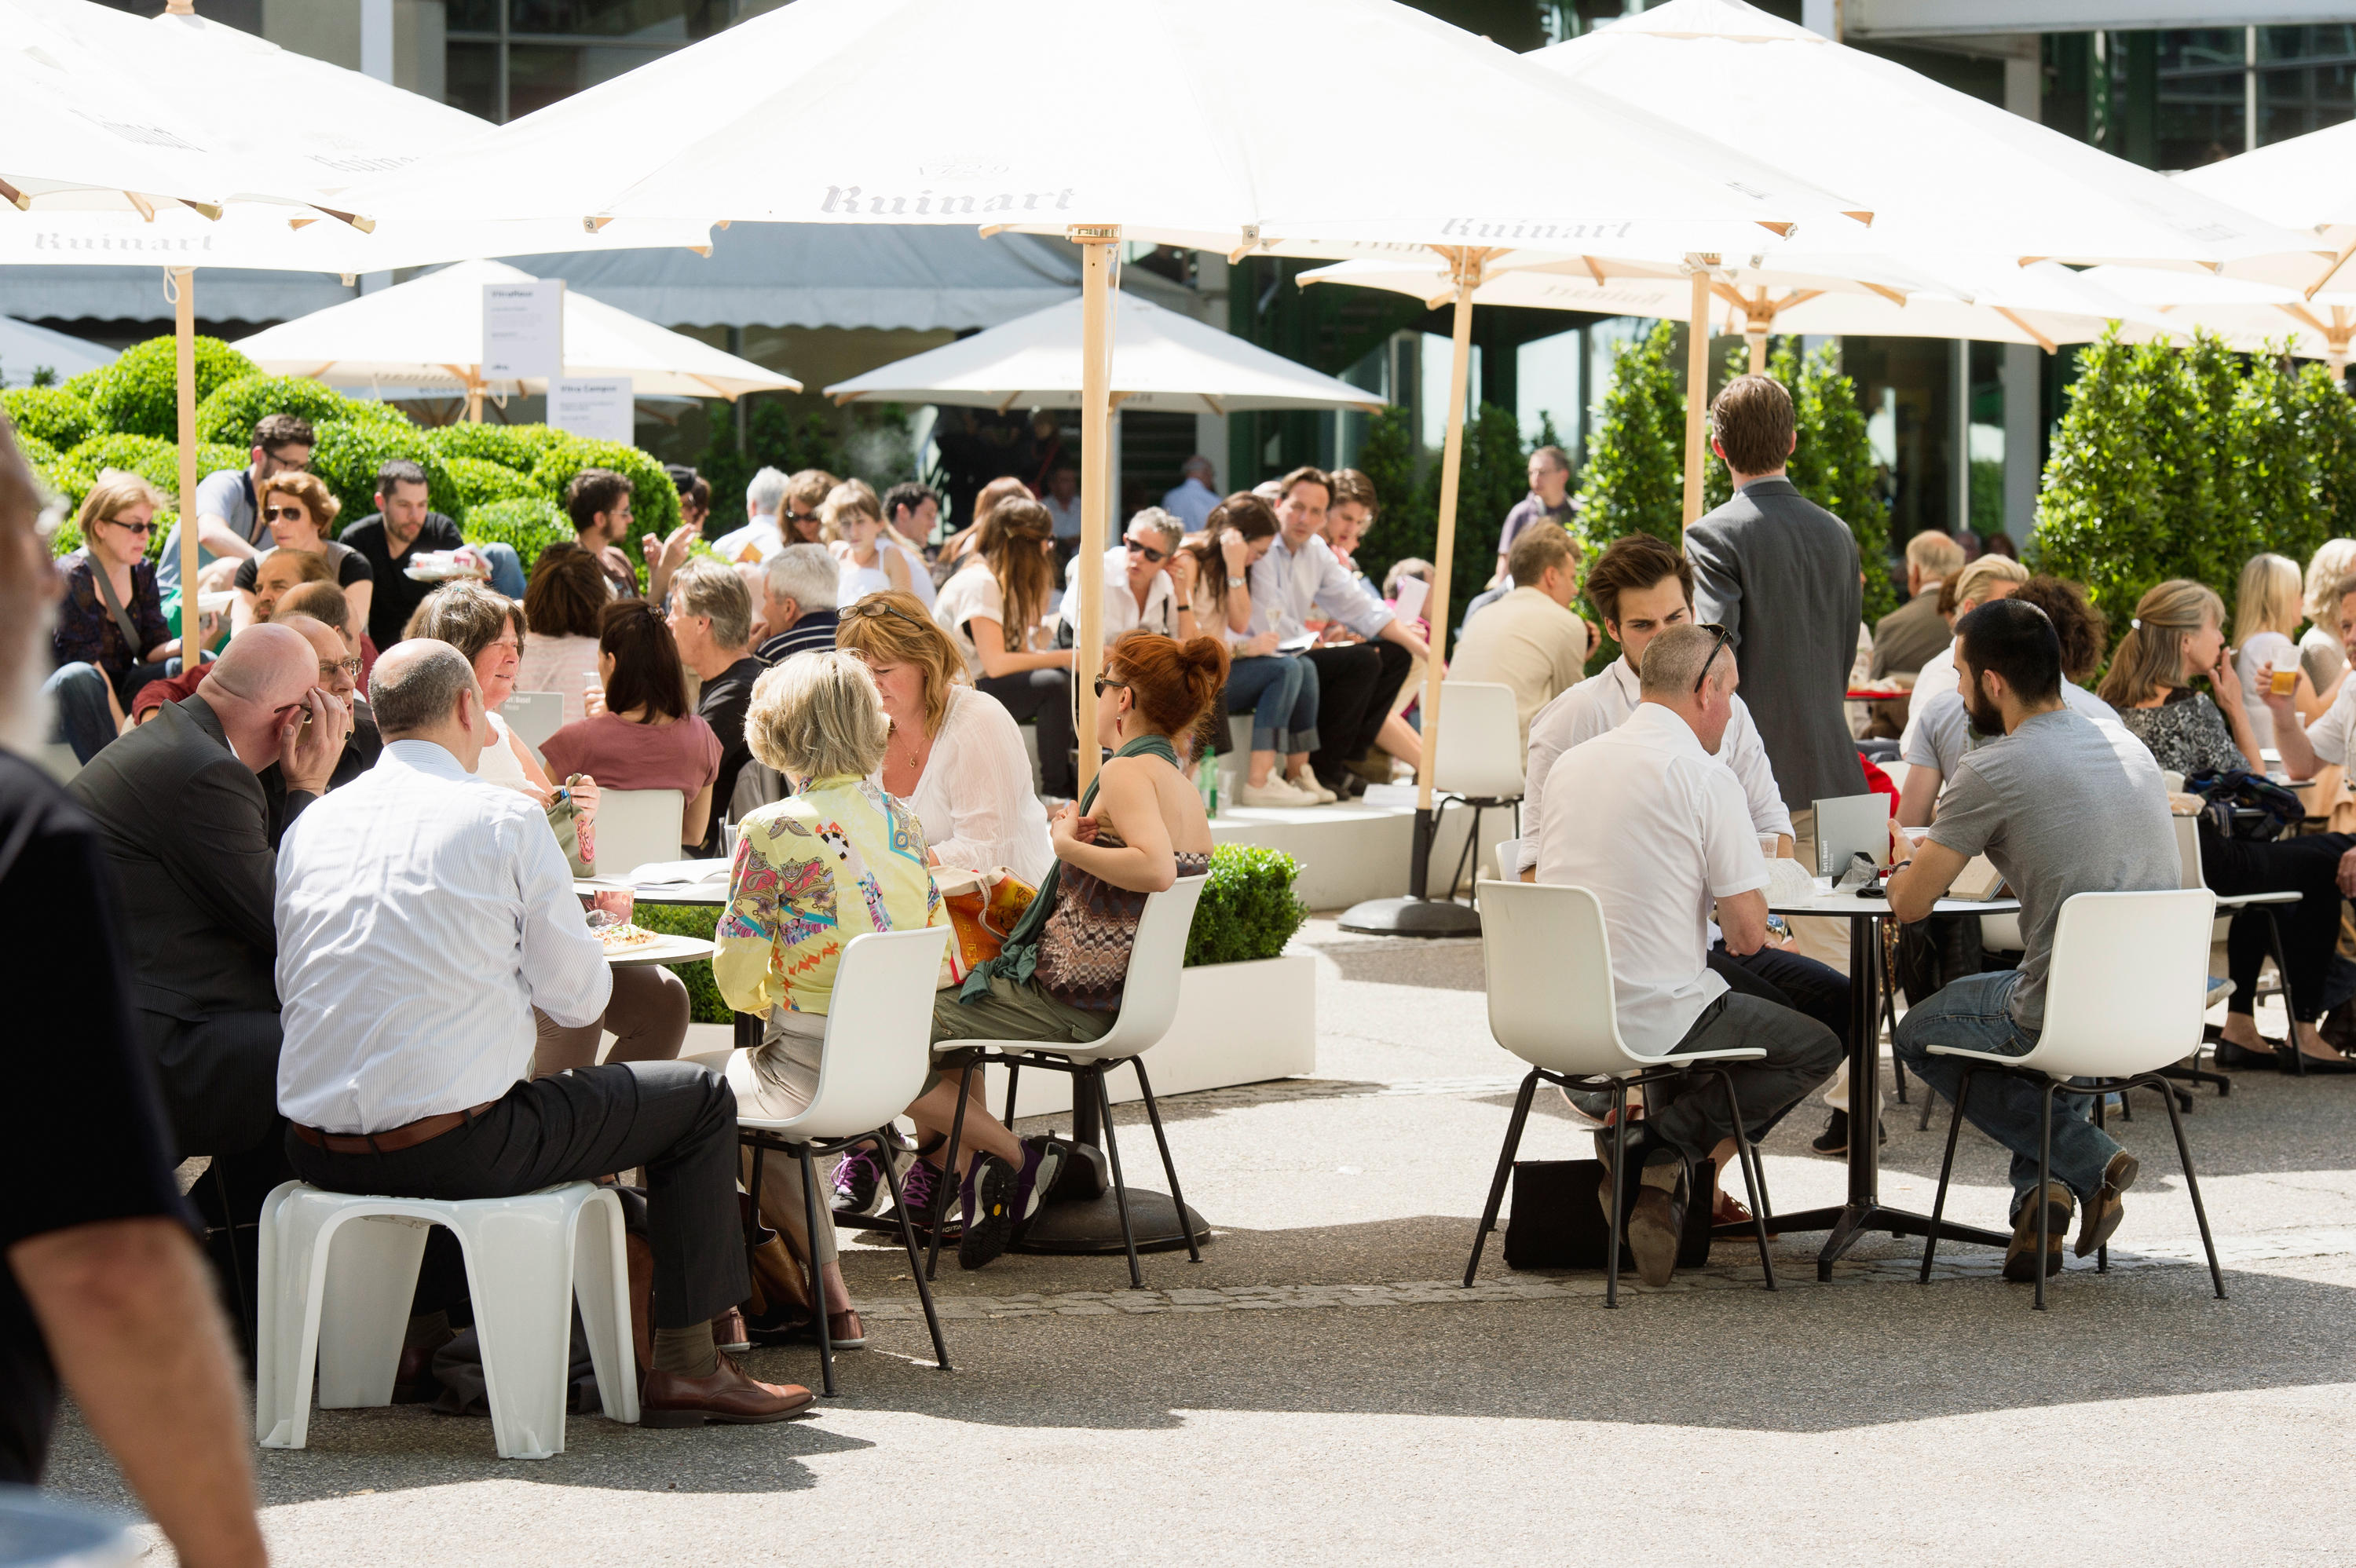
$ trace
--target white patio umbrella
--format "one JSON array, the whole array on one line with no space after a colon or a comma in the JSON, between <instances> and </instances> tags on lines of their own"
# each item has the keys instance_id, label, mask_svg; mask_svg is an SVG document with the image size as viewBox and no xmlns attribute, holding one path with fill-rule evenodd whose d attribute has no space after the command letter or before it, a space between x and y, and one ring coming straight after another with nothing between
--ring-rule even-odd
<instances>
[{"instance_id":1,"label":"white patio umbrella","mask_svg":"<svg viewBox=\"0 0 2356 1568\"><path fill-rule=\"evenodd\" d=\"M459 261L414 280L264 329L234 346L267 372L310 377L338 387L446 388L466 393L471 417L478 418L484 394L546 390L545 379L490 381L481 373L483 284L532 281L531 274L499 261ZM719 397L732 401L747 391L800 390L799 381L568 289L563 295L563 352L566 375L629 377L635 395Z\"/></svg>"},{"instance_id":2,"label":"white patio umbrella","mask_svg":"<svg viewBox=\"0 0 2356 1568\"><path fill-rule=\"evenodd\" d=\"M44 368L53 370L59 381L112 362L118 353L97 344L11 317L0 316L0 387L29 385L32 373Z\"/></svg>"},{"instance_id":3,"label":"white patio umbrella","mask_svg":"<svg viewBox=\"0 0 2356 1568\"><path fill-rule=\"evenodd\" d=\"M1333 256L1444 246L1469 266L1497 248L1573 255L1608 237L1675 250L1730 246L1755 224L1845 224L1857 204L1796 182L1744 153L1541 72L1523 59L1391 0L798 0L355 191L356 208L381 218L434 211L819 222L961 223L1066 234L1085 248L1082 360L1083 549L1101 549L1108 510L1110 250L1126 240ZM1321 122L1293 112L1305 61L1361 101L1404 106L1416 117L1378 155L1341 155ZM1449 587L1470 325L1469 298L1458 306L1451 422L1442 471L1435 591ZM1137 112L1115 116L1065 93L1003 93L977 113L972 85L998 75L1076 84L1138 83ZM1102 589L1084 573L1076 674L1080 733L1092 734ZM1437 658L1424 711L1427 757L1440 720ZM1093 748L1082 747L1083 778L1094 774Z\"/></svg>"},{"instance_id":4,"label":"white patio umbrella","mask_svg":"<svg viewBox=\"0 0 2356 1568\"><path fill-rule=\"evenodd\" d=\"M1109 383L1112 406L1196 414L1276 409L1354 408L1371 412L1386 406L1384 399L1132 294L1119 293L1110 307L1115 320ZM988 407L1077 408L1082 398L1083 302L1073 299L825 388L839 404L862 400Z\"/></svg>"},{"instance_id":5,"label":"white patio umbrella","mask_svg":"<svg viewBox=\"0 0 2356 1568\"><path fill-rule=\"evenodd\" d=\"M2347 292L2356 282L2347 264L2356 256L2356 123L2343 123L2181 173L2172 178L2181 188L2235 205L2270 221L2313 235L2326 256L2319 261L2297 256L2254 259L2231 264L2223 270L2233 277L2295 287L2310 300L2329 287Z\"/></svg>"},{"instance_id":6,"label":"white patio umbrella","mask_svg":"<svg viewBox=\"0 0 2356 1568\"><path fill-rule=\"evenodd\" d=\"M2247 278L2145 268L2100 267L2082 274L2086 281L2143 305L2160 325L2130 329L2126 336L2138 341L2163 335L2189 336L2196 330L2209 332L2242 352L2263 352L2285 347L2296 357L2327 360L2336 377L2343 375L2356 340L2356 293L2334 291L2309 297L2304 289Z\"/></svg>"}]
</instances>

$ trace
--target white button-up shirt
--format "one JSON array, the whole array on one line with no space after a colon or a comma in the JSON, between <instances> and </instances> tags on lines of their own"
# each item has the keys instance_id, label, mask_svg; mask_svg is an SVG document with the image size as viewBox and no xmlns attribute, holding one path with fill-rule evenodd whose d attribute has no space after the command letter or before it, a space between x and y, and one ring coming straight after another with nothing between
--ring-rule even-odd
<instances>
[{"instance_id":1,"label":"white button-up shirt","mask_svg":"<svg viewBox=\"0 0 2356 1568\"><path fill-rule=\"evenodd\" d=\"M1529 728L1523 816L1525 837L1504 846L1501 852L1513 860L1506 874L1515 876L1538 860L1538 827L1548 781L1558 759L1570 749L1621 726L1640 706L1641 681L1623 656L1602 671L1558 696L1534 717ZM1756 835L1792 835L1793 824L1754 721L1738 694L1732 700L1733 714L1716 755L1740 784Z\"/></svg>"},{"instance_id":2,"label":"white button-up shirt","mask_svg":"<svg viewBox=\"0 0 2356 1568\"><path fill-rule=\"evenodd\" d=\"M536 1006L560 1024L578 1028L604 1016L612 976L572 886L571 872L540 807L526 796L469 776L450 752L431 741L396 740L369 772L311 805L287 830L277 855L275 911L283 1036L278 1074L278 1107L292 1122L338 1134L377 1132L498 1099L533 1070Z\"/></svg>"},{"instance_id":3,"label":"white button-up shirt","mask_svg":"<svg viewBox=\"0 0 2356 1568\"><path fill-rule=\"evenodd\" d=\"M765 563L784 548L784 539L776 514L756 514L744 527L723 535L712 542L712 549L723 560L733 565L748 560Z\"/></svg>"},{"instance_id":4,"label":"white button-up shirt","mask_svg":"<svg viewBox=\"0 0 2356 1568\"><path fill-rule=\"evenodd\" d=\"M1283 641L1306 635L1308 617L1322 611L1323 618L1339 622L1365 639L1373 639L1395 618L1387 604L1338 560L1322 537L1312 536L1298 552L1291 550L1280 531L1267 553L1251 568L1249 582L1253 604L1250 631L1253 636L1273 628Z\"/></svg>"},{"instance_id":5,"label":"white button-up shirt","mask_svg":"<svg viewBox=\"0 0 2356 1568\"><path fill-rule=\"evenodd\" d=\"M1157 571L1150 581L1144 605L1141 608L1128 586L1128 549L1124 544L1110 548L1104 553L1101 576L1104 592L1101 602L1102 637L1106 646L1131 630L1141 629L1174 637L1177 633L1177 603L1172 581L1167 571ZM1066 592L1057 613L1070 616L1076 633L1078 607L1078 572L1080 557L1076 554L1066 567Z\"/></svg>"},{"instance_id":6,"label":"white button-up shirt","mask_svg":"<svg viewBox=\"0 0 2356 1568\"><path fill-rule=\"evenodd\" d=\"M1684 719L1659 704L1644 704L1617 728L1567 752L1558 761L1539 826L1538 883L1588 887L1600 900L1609 937L1617 1021L1622 1038L1632 1050L1649 1056L1665 1053L1680 1042L1702 1011L1729 987L1706 964L1712 901L1766 887L1771 879L1739 784L1730 770L1707 753Z\"/></svg>"}]
</instances>

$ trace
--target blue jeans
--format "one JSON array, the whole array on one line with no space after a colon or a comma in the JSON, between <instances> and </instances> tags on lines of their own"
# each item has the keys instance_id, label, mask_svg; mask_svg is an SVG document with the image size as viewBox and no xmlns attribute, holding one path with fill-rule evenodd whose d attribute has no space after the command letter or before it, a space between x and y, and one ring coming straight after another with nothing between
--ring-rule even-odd
<instances>
[{"instance_id":1,"label":"blue jeans","mask_svg":"<svg viewBox=\"0 0 2356 1568\"><path fill-rule=\"evenodd\" d=\"M80 763L87 764L117 733L108 700L109 678L104 671L90 663L78 661L59 667L45 682L44 692L53 702L56 718L50 739L69 744ZM135 666L115 689L127 709L129 699L147 682L177 674L181 664L176 659Z\"/></svg>"},{"instance_id":2,"label":"blue jeans","mask_svg":"<svg viewBox=\"0 0 2356 1568\"><path fill-rule=\"evenodd\" d=\"M525 594L527 582L519 554L512 546L502 542L491 542L471 546L484 559L490 571L489 586L503 595L519 602Z\"/></svg>"},{"instance_id":3,"label":"blue jeans","mask_svg":"<svg viewBox=\"0 0 2356 1568\"><path fill-rule=\"evenodd\" d=\"M1315 667L1305 659L1280 655L1236 658L1231 664L1225 697L1230 712L1249 707L1253 712L1251 750L1292 754L1318 749L1317 714L1320 689Z\"/></svg>"},{"instance_id":4,"label":"blue jeans","mask_svg":"<svg viewBox=\"0 0 2356 1568\"><path fill-rule=\"evenodd\" d=\"M1895 1030L1894 1054L1907 1068L1953 1103L1966 1064L1952 1057L1929 1055L1932 1044L2016 1056L2024 1055L2035 1046L2038 1035L2013 1021L2007 1006L2020 976L2017 970L1960 977L1908 1010ZM1990 1070L1976 1074L1970 1103L1963 1108L1966 1120L2009 1150L2015 1216L2032 1195L2038 1181L2041 1087ZM2091 1122L2085 1096L2056 1093L2051 1124L2050 1173L2083 1200L2099 1190L2106 1165L2121 1147Z\"/></svg>"}]
</instances>

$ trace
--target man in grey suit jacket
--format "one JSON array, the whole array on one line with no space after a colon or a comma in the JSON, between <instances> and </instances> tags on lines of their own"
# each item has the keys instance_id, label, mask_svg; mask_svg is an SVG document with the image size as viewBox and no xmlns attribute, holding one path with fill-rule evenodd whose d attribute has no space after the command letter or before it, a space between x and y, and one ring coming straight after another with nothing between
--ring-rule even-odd
<instances>
[{"instance_id":1,"label":"man in grey suit jacket","mask_svg":"<svg viewBox=\"0 0 2356 1568\"><path fill-rule=\"evenodd\" d=\"M240 632L196 692L104 748L74 779L70 790L98 824L118 884L137 1027L155 1061L179 1156L230 1157L279 1144L275 1101L279 1028L274 979L274 848L260 771L277 763L285 777L288 821L323 792L346 743L349 711L320 685L317 654L298 630L265 624Z\"/></svg>"}]
</instances>

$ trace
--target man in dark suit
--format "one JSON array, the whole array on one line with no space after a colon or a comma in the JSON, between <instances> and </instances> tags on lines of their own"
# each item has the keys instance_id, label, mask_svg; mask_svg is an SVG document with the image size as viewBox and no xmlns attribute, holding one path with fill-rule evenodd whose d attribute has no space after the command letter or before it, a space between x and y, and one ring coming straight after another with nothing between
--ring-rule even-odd
<instances>
[{"instance_id":1,"label":"man in dark suit","mask_svg":"<svg viewBox=\"0 0 2356 1568\"><path fill-rule=\"evenodd\" d=\"M98 825L123 897L123 939L131 961L134 1024L155 1065L179 1158L209 1154L234 1169L246 1160L284 1165L275 1099L280 1031L274 980L274 840L259 772L276 763L285 778L288 822L326 789L349 731L349 710L321 685L318 653L297 629L263 624L238 635L197 690L108 747L75 777L70 792ZM247 1191L265 1172L246 1182L230 1179L236 1209L257 1208L268 1187Z\"/></svg>"},{"instance_id":2,"label":"man in dark suit","mask_svg":"<svg viewBox=\"0 0 2356 1568\"><path fill-rule=\"evenodd\" d=\"M1728 464L1736 494L1687 528L1684 543L1695 569L1697 618L1727 628L1737 653L1743 693L1793 819L1797 857L1813 870L1815 861L1814 800L1863 794L1867 786L1843 707L1861 617L1861 579L1855 539L1845 522L1803 497L1784 472L1797 439L1792 401L1782 383L1763 375L1745 375L1727 384L1712 406L1712 447ZM1846 972L1847 945L1803 937L1803 949Z\"/></svg>"},{"instance_id":3,"label":"man in dark suit","mask_svg":"<svg viewBox=\"0 0 2356 1568\"><path fill-rule=\"evenodd\" d=\"M1875 680L1892 675L1911 676L1919 672L1924 662L1952 644L1953 631L1938 608L1942 585L1964 569L1964 551L1951 538L1934 528L1917 533L1908 543L1906 552L1909 600L1875 624L1870 675Z\"/></svg>"}]
</instances>

